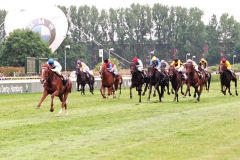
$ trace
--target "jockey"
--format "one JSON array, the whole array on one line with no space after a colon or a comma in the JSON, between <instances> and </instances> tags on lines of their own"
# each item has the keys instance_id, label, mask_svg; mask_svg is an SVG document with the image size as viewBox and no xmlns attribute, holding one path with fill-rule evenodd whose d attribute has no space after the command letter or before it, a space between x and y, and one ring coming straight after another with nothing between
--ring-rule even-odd
<instances>
[{"instance_id":1,"label":"jockey","mask_svg":"<svg viewBox=\"0 0 240 160\"><path fill-rule=\"evenodd\" d=\"M221 64L227 67L227 69L231 72L232 76L236 77L235 76L234 72L231 68L231 65L229 61L224 57L223 57L220 62L220 64Z\"/></svg>"},{"instance_id":2,"label":"jockey","mask_svg":"<svg viewBox=\"0 0 240 160\"><path fill-rule=\"evenodd\" d=\"M107 67L108 71L109 71L115 75L116 77L118 75L118 71L117 70L116 65L111 62L109 61L111 60L105 59L104 62L105 65L106 63Z\"/></svg>"},{"instance_id":3,"label":"jockey","mask_svg":"<svg viewBox=\"0 0 240 160\"><path fill-rule=\"evenodd\" d=\"M181 68L183 64L180 59L176 58L171 62L171 64L170 65L175 67L178 71L180 71L179 68Z\"/></svg>"},{"instance_id":4,"label":"jockey","mask_svg":"<svg viewBox=\"0 0 240 160\"><path fill-rule=\"evenodd\" d=\"M202 57L199 63L200 67L204 70L207 71L208 69L208 62L203 58Z\"/></svg>"},{"instance_id":5,"label":"jockey","mask_svg":"<svg viewBox=\"0 0 240 160\"><path fill-rule=\"evenodd\" d=\"M57 61L51 58L49 58L47 64L51 66L51 70L56 73L60 76L63 82L63 85L65 85L67 80L66 79L61 73L62 68L61 64Z\"/></svg>"},{"instance_id":6,"label":"jockey","mask_svg":"<svg viewBox=\"0 0 240 160\"><path fill-rule=\"evenodd\" d=\"M194 68L197 72L199 72L197 63L191 59L189 59L185 62L188 63L192 63Z\"/></svg>"},{"instance_id":7,"label":"jockey","mask_svg":"<svg viewBox=\"0 0 240 160\"><path fill-rule=\"evenodd\" d=\"M227 69L231 70L231 65L229 61L225 58L222 58L220 62L220 64L222 64L226 66L227 68Z\"/></svg>"},{"instance_id":8,"label":"jockey","mask_svg":"<svg viewBox=\"0 0 240 160\"><path fill-rule=\"evenodd\" d=\"M164 61L166 60L161 60L160 64L161 62L161 69L164 73L168 73L168 70L169 66L168 62Z\"/></svg>"},{"instance_id":9,"label":"jockey","mask_svg":"<svg viewBox=\"0 0 240 160\"><path fill-rule=\"evenodd\" d=\"M92 74L92 73L89 68L85 63L80 60L77 60L77 66L76 67L80 69L82 71L87 75L87 78L89 78L89 74L93 75Z\"/></svg>"},{"instance_id":10,"label":"jockey","mask_svg":"<svg viewBox=\"0 0 240 160\"><path fill-rule=\"evenodd\" d=\"M171 62L171 64L170 65L175 67L175 68L178 72L182 74L182 79L185 79L186 81L187 77L184 71L185 71L184 68L183 64L180 59L176 58Z\"/></svg>"},{"instance_id":11,"label":"jockey","mask_svg":"<svg viewBox=\"0 0 240 160\"><path fill-rule=\"evenodd\" d=\"M157 63L156 64L155 68L159 70L160 71L161 64L159 58L158 58L155 56L153 56L150 62L151 67L153 64L153 63Z\"/></svg>"},{"instance_id":12,"label":"jockey","mask_svg":"<svg viewBox=\"0 0 240 160\"><path fill-rule=\"evenodd\" d=\"M143 72L143 64L141 60L139 58L135 57L134 57L132 61L133 62L135 63L138 71Z\"/></svg>"},{"instance_id":13,"label":"jockey","mask_svg":"<svg viewBox=\"0 0 240 160\"><path fill-rule=\"evenodd\" d=\"M143 77L144 77L143 64L141 60L139 58L135 57L134 57L132 61L132 63L133 61L136 66L138 71L140 71Z\"/></svg>"},{"instance_id":14,"label":"jockey","mask_svg":"<svg viewBox=\"0 0 240 160\"><path fill-rule=\"evenodd\" d=\"M53 68L51 70L56 73L60 76L62 76L61 72L62 68L62 67L59 62L51 58L47 60L49 61L47 63Z\"/></svg>"}]
</instances>

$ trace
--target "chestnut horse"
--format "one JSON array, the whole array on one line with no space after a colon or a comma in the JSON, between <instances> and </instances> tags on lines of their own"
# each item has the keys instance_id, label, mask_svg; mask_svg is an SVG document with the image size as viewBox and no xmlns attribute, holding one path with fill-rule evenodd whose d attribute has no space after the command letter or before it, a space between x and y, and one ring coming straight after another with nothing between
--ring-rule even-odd
<instances>
[{"instance_id":1,"label":"chestnut horse","mask_svg":"<svg viewBox=\"0 0 240 160\"><path fill-rule=\"evenodd\" d=\"M198 103L200 100L200 96L203 89L203 85L205 84L205 77L201 77L201 79L197 72L194 68L193 64L190 62L191 63L186 63L184 66L186 70L186 73L188 78L186 82L187 88L185 95L188 93L186 92L190 92L190 87L192 86L195 90L194 98L195 96L196 98L196 93L197 95L197 99L196 99Z\"/></svg>"},{"instance_id":2,"label":"chestnut horse","mask_svg":"<svg viewBox=\"0 0 240 160\"><path fill-rule=\"evenodd\" d=\"M232 72L226 68L228 67L224 66L226 65L220 64L219 69L220 76L221 86L221 91L225 96L226 94L226 90L228 89L229 94L232 95L230 88L230 84L232 80L235 84L235 93L238 97L237 86L237 79L234 73L230 73Z\"/></svg>"},{"instance_id":3,"label":"chestnut horse","mask_svg":"<svg viewBox=\"0 0 240 160\"><path fill-rule=\"evenodd\" d=\"M68 79L65 85L64 85L62 80L61 77L51 70L51 66L50 66L47 64L43 64L41 67L41 77L40 81L43 85L44 88L42 96L39 103L38 102L37 108L40 108L41 105L44 100L47 96L49 94L51 94L51 105L50 112L52 112L54 111L53 102L55 96L58 96L61 102L62 102L61 107L61 111L60 109L59 114L61 113L63 109L65 109L65 113L68 114L67 111L67 106L66 102L68 97L68 94L71 93L72 86L72 82Z\"/></svg>"},{"instance_id":4,"label":"chestnut horse","mask_svg":"<svg viewBox=\"0 0 240 160\"><path fill-rule=\"evenodd\" d=\"M114 77L113 73L109 72L107 68L107 66L108 65L104 64L101 66L100 73L102 79L101 82L101 86L100 91L103 98L106 98L105 91L106 87L108 90L108 95L109 97L112 93L113 94L113 98L115 98L115 92L113 84L114 86Z\"/></svg>"}]
</instances>

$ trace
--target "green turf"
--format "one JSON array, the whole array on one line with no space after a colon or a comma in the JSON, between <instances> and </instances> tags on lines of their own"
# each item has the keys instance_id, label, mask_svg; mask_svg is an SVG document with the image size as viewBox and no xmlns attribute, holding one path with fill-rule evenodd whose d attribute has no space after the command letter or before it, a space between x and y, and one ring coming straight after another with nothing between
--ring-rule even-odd
<instances>
[{"instance_id":1,"label":"green turf","mask_svg":"<svg viewBox=\"0 0 240 160\"><path fill-rule=\"evenodd\" d=\"M219 82L213 84L209 93L203 92L200 103L195 103L194 97L179 98L180 102L172 102L173 96L166 95L161 103L157 102L157 98L152 98L150 103L147 102L147 96L143 97L143 103L139 104L137 94L134 90L133 95L133 99L129 100L129 89L124 90L120 98L114 99L102 99L97 89L92 96L88 91L85 96L81 96L79 92L74 92L70 94L68 102L69 112L68 116L57 117L56 115L60 107L59 99L55 99L55 112L50 114L50 96L45 100L41 109L37 110L35 108L40 98L41 94L28 94L0 95L0 159L9 160L19 159L30 160L63 159L80 160L99 159L106 160L110 159L117 160L126 159L139 160L156 160L163 159L184 160L188 159L199 160L213 160L240 159L240 104L239 97L229 95L225 96L220 93L220 87Z\"/></svg>"}]
</instances>

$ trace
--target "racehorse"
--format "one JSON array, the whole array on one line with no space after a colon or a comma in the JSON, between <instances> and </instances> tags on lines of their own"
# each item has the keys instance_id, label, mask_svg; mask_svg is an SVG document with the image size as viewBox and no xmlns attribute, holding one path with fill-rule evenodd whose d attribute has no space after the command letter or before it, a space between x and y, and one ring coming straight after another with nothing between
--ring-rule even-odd
<instances>
[{"instance_id":1,"label":"racehorse","mask_svg":"<svg viewBox=\"0 0 240 160\"><path fill-rule=\"evenodd\" d=\"M148 101L150 101L150 98L152 90L152 86L154 86L154 87L157 91L158 92L159 100L161 103L161 99L164 91L164 87L161 86L161 91L160 93L159 86L160 84L163 79L163 74L157 70L154 66L154 65L148 68L148 74L150 78L149 87L149 92Z\"/></svg>"},{"instance_id":2,"label":"racehorse","mask_svg":"<svg viewBox=\"0 0 240 160\"><path fill-rule=\"evenodd\" d=\"M209 92L211 80L211 73L205 70L200 66L198 68L200 72L204 75L205 79L205 86L207 91Z\"/></svg>"},{"instance_id":3,"label":"racehorse","mask_svg":"<svg viewBox=\"0 0 240 160\"><path fill-rule=\"evenodd\" d=\"M142 86L144 83L144 78L141 72L137 69L136 64L132 62L130 65L130 71L132 76L131 80L130 93L130 97L132 100L132 88L136 87L136 91L138 92L139 98L139 102L141 102L141 98Z\"/></svg>"},{"instance_id":4,"label":"racehorse","mask_svg":"<svg viewBox=\"0 0 240 160\"><path fill-rule=\"evenodd\" d=\"M94 83L95 81L94 76L88 73L84 73L81 69L77 67L76 69L77 83L77 91L81 91L81 94L85 95L85 85L88 84L89 86L90 91L93 95L94 93L93 94L94 87ZM79 87L81 84L81 89L79 89Z\"/></svg>"},{"instance_id":5,"label":"racehorse","mask_svg":"<svg viewBox=\"0 0 240 160\"><path fill-rule=\"evenodd\" d=\"M106 87L108 90L108 95L109 97L112 93L114 99L115 97L115 92L113 84L114 86L114 77L113 73L109 72L107 68L107 65L105 64L103 64L100 70L101 80L102 78L101 82L101 86L100 91L103 98L106 98L105 91Z\"/></svg>"},{"instance_id":6,"label":"racehorse","mask_svg":"<svg viewBox=\"0 0 240 160\"><path fill-rule=\"evenodd\" d=\"M49 94L51 94L51 105L50 112L52 112L54 111L53 102L55 96L58 96L61 102L61 110L59 111L59 115L65 108L65 113L68 114L67 111L67 106L66 102L68 97L68 94L71 93L72 85L72 83L69 78L66 83L67 84L63 84L61 77L51 70L51 67L47 64L43 64L41 67L41 77L40 81L43 85L44 88L42 96L39 103L38 102L37 108L40 108L41 105L44 100L47 96Z\"/></svg>"},{"instance_id":7,"label":"racehorse","mask_svg":"<svg viewBox=\"0 0 240 160\"><path fill-rule=\"evenodd\" d=\"M230 88L230 84L232 80L235 84L235 93L238 97L237 86L237 79L234 73L233 75L230 70L228 70L226 66L222 64L220 64L219 69L220 76L221 86L221 91L225 96L226 94L226 90L228 89L229 94L232 95Z\"/></svg>"},{"instance_id":8,"label":"racehorse","mask_svg":"<svg viewBox=\"0 0 240 160\"><path fill-rule=\"evenodd\" d=\"M184 66L186 70L186 73L188 78L186 82L187 86L187 91L186 89L185 95L186 97L187 92L190 92L190 88L191 86L195 89L194 93L195 92L194 96L195 98L197 93L197 99L196 99L198 103L200 101L200 97L203 87L203 86L205 82L205 77L200 77L197 72L194 68L193 64L190 62L191 63L186 63Z\"/></svg>"},{"instance_id":9,"label":"racehorse","mask_svg":"<svg viewBox=\"0 0 240 160\"><path fill-rule=\"evenodd\" d=\"M123 81L123 79L121 75L117 75L114 79L114 89L117 93L118 88L119 90L119 95L121 95L121 88Z\"/></svg>"},{"instance_id":10,"label":"racehorse","mask_svg":"<svg viewBox=\"0 0 240 160\"><path fill-rule=\"evenodd\" d=\"M168 73L169 75L173 90L174 90L175 98L174 96L174 101L178 100L176 101L179 102L178 99L178 91L181 87L181 92L182 96L184 94L182 90L183 86L182 88L184 82L182 78L182 74L177 71L174 66L170 66L169 69L169 73Z\"/></svg>"}]
</instances>

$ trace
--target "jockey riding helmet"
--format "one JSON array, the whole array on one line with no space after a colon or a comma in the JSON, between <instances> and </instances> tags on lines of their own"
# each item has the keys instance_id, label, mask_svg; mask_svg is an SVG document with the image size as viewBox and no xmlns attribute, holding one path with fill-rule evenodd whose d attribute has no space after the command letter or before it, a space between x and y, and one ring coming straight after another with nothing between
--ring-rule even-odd
<instances>
[{"instance_id":1,"label":"jockey riding helmet","mask_svg":"<svg viewBox=\"0 0 240 160\"><path fill-rule=\"evenodd\" d=\"M104 63L108 63L109 61L110 60L106 59L105 58Z\"/></svg>"},{"instance_id":2,"label":"jockey riding helmet","mask_svg":"<svg viewBox=\"0 0 240 160\"><path fill-rule=\"evenodd\" d=\"M81 60L77 60L77 64L81 64Z\"/></svg>"},{"instance_id":3,"label":"jockey riding helmet","mask_svg":"<svg viewBox=\"0 0 240 160\"><path fill-rule=\"evenodd\" d=\"M138 58L136 57L134 57L132 61L135 63L137 63L138 62Z\"/></svg>"},{"instance_id":4,"label":"jockey riding helmet","mask_svg":"<svg viewBox=\"0 0 240 160\"><path fill-rule=\"evenodd\" d=\"M48 60L48 64L50 65L54 64L54 60L51 58L49 59Z\"/></svg>"},{"instance_id":5,"label":"jockey riding helmet","mask_svg":"<svg viewBox=\"0 0 240 160\"><path fill-rule=\"evenodd\" d=\"M225 63L226 62L226 58L222 58L222 62Z\"/></svg>"},{"instance_id":6,"label":"jockey riding helmet","mask_svg":"<svg viewBox=\"0 0 240 160\"><path fill-rule=\"evenodd\" d=\"M152 61L156 61L157 60L156 56L153 56L152 59Z\"/></svg>"}]
</instances>

